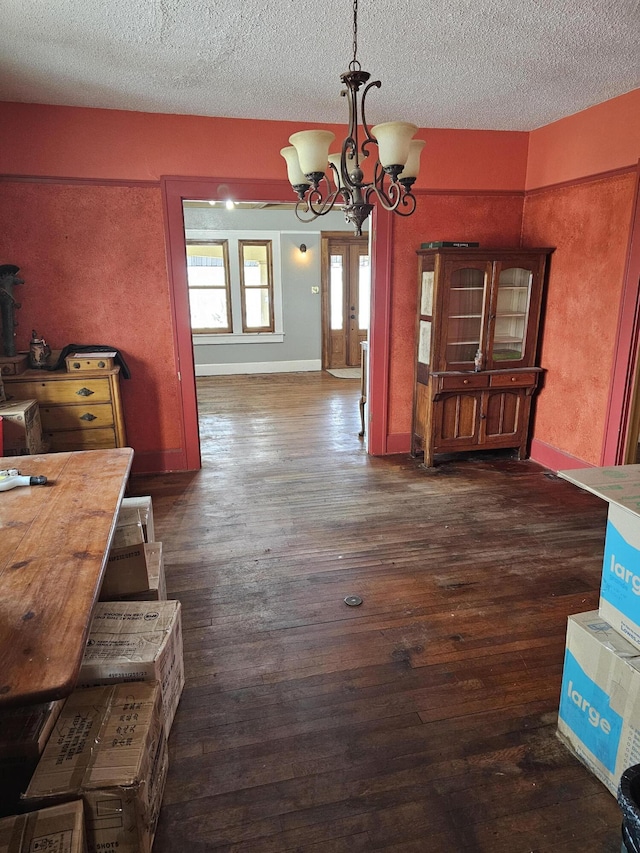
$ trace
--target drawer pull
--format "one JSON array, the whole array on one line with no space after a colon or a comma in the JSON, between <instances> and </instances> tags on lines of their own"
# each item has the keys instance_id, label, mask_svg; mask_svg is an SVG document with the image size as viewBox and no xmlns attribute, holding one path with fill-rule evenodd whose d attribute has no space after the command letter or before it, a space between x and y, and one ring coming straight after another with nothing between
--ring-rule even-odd
<instances>
[{"instance_id":1,"label":"drawer pull","mask_svg":"<svg viewBox=\"0 0 640 853\"><path fill-rule=\"evenodd\" d=\"M511 378L511 382L513 382L517 381L517 377L513 376Z\"/></svg>"},{"instance_id":2,"label":"drawer pull","mask_svg":"<svg viewBox=\"0 0 640 853\"><path fill-rule=\"evenodd\" d=\"M80 418L79 419L90 422L98 418L94 415L90 413L85 413L84 415L80 416Z\"/></svg>"},{"instance_id":3,"label":"drawer pull","mask_svg":"<svg viewBox=\"0 0 640 853\"><path fill-rule=\"evenodd\" d=\"M75 394L80 396L87 397L93 395L95 392L85 387L84 387L75 392Z\"/></svg>"},{"instance_id":4,"label":"drawer pull","mask_svg":"<svg viewBox=\"0 0 640 853\"><path fill-rule=\"evenodd\" d=\"M463 381L463 385L464 383L465 385L469 383L469 380L468 379L464 379Z\"/></svg>"}]
</instances>

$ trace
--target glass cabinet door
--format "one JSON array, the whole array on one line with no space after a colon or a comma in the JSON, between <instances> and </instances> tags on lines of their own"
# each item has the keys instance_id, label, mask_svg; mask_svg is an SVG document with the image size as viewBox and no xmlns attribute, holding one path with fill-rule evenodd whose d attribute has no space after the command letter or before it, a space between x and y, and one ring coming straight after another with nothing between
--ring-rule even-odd
<instances>
[{"instance_id":1,"label":"glass cabinet door","mask_svg":"<svg viewBox=\"0 0 640 853\"><path fill-rule=\"evenodd\" d=\"M483 325L483 315L486 272L484 268L472 268L466 267L452 270L450 277L449 298L446 322L446 363L448 369L473 369L476 352L481 348Z\"/></svg>"},{"instance_id":2,"label":"glass cabinet door","mask_svg":"<svg viewBox=\"0 0 640 853\"><path fill-rule=\"evenodd\" d=\"M531 270L519 267L505 267L500 270L497 280L493 317L493 333L490 340L491 350L488 354L488 361L502 367L522 360L525 354L527 325L533 274Z\"/></svg>"}]
</instances>

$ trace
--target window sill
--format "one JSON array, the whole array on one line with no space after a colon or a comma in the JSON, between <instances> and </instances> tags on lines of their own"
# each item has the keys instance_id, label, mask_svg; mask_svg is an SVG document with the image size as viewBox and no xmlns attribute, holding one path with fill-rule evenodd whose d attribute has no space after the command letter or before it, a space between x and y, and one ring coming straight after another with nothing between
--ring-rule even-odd
<instances>
[{"instance_id":1,"label":"window sill","mask_svg":"<svg viewBox=\"0 0 640 853\"><path fill-rule=\"evenodd\" d=\"M270 343L282 343L284 340L284 333L276 333L264 332L266 333L236 334L222 334L214 335L210 334L192 335L192 341L194 346L198 346L224 344L247 344Z\"/></svg>"}]
</instances>

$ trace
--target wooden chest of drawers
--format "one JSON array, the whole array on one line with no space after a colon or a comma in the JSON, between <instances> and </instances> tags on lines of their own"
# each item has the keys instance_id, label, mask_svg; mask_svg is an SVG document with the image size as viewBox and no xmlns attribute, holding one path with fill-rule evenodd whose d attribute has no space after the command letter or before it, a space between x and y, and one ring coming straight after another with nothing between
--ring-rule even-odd
<instances>
[{"instance_id":1,"label":"wooden chest of drawers","mask_svg":"<svg viewBox=\"0 0 640 853\"><path fill-rule=\"evenodd\" d=\"M36 399L39 405L44 439L49 445L50 451L93 450L127 446L119 384L119 366L108 370L84 371L76 374L60 371L29 370L17 375L3 377L6 399Z\"/></svg>"}]
</instances>

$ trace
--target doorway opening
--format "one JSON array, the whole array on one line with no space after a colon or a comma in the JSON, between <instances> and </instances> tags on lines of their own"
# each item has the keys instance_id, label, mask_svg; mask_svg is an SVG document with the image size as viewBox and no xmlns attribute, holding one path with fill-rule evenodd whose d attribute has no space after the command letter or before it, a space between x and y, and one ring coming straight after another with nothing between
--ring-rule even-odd
<instances>
[{"instance_id":1,"label":"doorway opening","mask_svg":"<svg viewBox=\"0 0 640 853\"><path fill-rule=\"evenodd\" d=\"M235 201L257 202L271 206L291 205L291 189L287 181L243 179L164 177L162 183L167 241L167 251L171 285L169 293L173 320L175 379L180 404L179 409L181 439L174 470L199 470L201 462L193 345L187 277L183 208L184 200L219 201L223 203L232 196ZM369 414L366 451L373 455L383 455L387 452L387 407L385 403L388 387L388 369L392 227L391 217L374 209L371 218L371 269L372 311L369 331L370 353L368 369L369 385ZM321 360L319 356L317 369L321 370Z\"/></svg>"}]
</instances>

